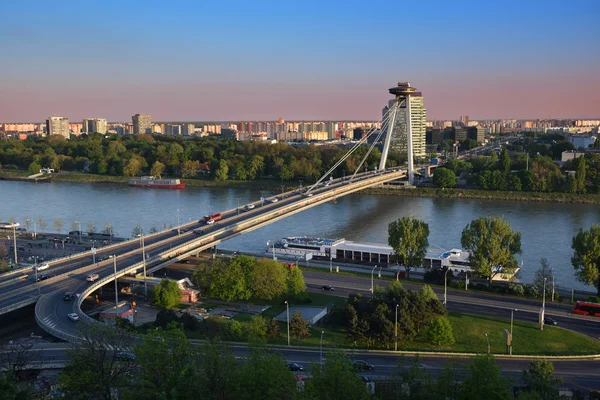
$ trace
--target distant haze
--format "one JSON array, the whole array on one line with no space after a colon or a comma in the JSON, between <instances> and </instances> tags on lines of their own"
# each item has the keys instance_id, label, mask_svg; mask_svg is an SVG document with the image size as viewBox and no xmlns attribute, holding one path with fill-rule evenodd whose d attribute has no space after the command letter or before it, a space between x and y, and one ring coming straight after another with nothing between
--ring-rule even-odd
<instances>
[{"instance_id":1,"label":"distant haze","mask_svg":"<svg viewBox=\"0 0 600 400\"><path fill-rule=\"evenodd\" d=\"M399 81L408 81L424 93L428 119L455 119L468 114L471 119L518 118L600 118L600 73L600 0L557 1L443 2L357 1L248 2L242 0L225 2L184 1L178 2L85 2L70 0L58 2L28 1L5 1L0 3L3 24L0 43L0 122L41 121L54 114L78 121L85 117L101 117L113 121L129 120L134 113L151 113L153 120L176 121L274 120L281 116L288 120L378 120L389 97L387 90Z\"/></svg>"}]
</instances>

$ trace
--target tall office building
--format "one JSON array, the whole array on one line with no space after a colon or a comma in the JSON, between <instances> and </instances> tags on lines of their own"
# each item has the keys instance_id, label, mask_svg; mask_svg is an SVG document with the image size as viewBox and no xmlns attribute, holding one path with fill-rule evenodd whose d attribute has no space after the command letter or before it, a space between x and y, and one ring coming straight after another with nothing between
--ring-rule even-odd
<instances>
[{"instance_id":1,"label":"tall office building","mask_svg":"<svg viewBox=\"0 0 600 400\"><path fill-rule=\"evenodd\" d=\"M46 120L46 132L48 136L53 135L59 135L69 139L70 135L69 121L68 118L64 117L53 116Z\"/></svg>"},{"instance_id":2,"label":"tall office building","mask_svg":"<svg viewBox=\"0 0 600 400\"><path fill-rule=\"evenodd\" d=\"M151 133L152 125L151 116L147 114L137 114L132 116L133 128L133 134L140 134Z\"/></svg>"},{"instance_id":3,"label":"tall office building","mask_svg":"<svg viewBox=\"0 0 600 400\"><path fill-rule=\"evenodd\" d=\"M413 143L413 155L418 158L426 156L426 110L424 106L424 99L421 92L416 92L410 96L411 114L411 124ZM407 152L407 109L403 102L400 108L396 114L396 121L392 135L390 146L390 150L394 151L403 152ZM382 115L385 115L395 100L390 100L388 104L382 111ZM387 130L389 133L389 124Z\"/></svg>"},{"instance_id":4,"label":"tall office building","mask_svg":"<svg viewBox=\"0 0 600 400\"><path fill-rule=\"evenodd\" d=\"M467 127L469 122L469 117L467 116L461 116L460 118L460 122L463 127Z\"/></svg>"},{"instance_id":5,"label":"tall office building","mask_svg":"<svg viewBox=\"0 0 600 400\"><path fill-rule=\"evenodd\" d=\"M82 126L82 133L95 133L106 134L107 130L107 123L106 119L96 118L87 118L83 119Z\"/></svg>"}]
</instances>

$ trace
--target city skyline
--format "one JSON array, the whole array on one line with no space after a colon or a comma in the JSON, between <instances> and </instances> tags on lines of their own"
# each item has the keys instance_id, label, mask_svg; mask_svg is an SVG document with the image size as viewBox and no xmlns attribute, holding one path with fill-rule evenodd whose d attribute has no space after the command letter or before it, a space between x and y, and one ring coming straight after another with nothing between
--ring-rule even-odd
<instances>
[{"instance_id":1,"label":"city skyline","mask_svg":"<svg viewBox=\"0 0 600 400\"><path fill-rule=\"evenodd\" d=\"M5 23L5 40L0 45L5 61L0 66L0 121L15 122L42 121L52 115L63 115L74 121L97 115L110 121L128 121L136 113L148 113L158 121L232 121L271 120L282 114L287 120L378 120L382 107L390 98L386 91L398 81L410 81L427 95L428 120L454 120L465 114L474 120L568 118L578 119L597 118L600 110L597 94L600 89L600 78L596 72L600 57L595 41L600 35L600 28L595 21L600 9L598 1L580 1L575 4L553 1L543 3L509 1L494 7L472 1L450 4L439 2L415 5L347 2L340 8L338 3L303 2L301 6L267 2L257 5L238 2L226 8L217 4L180 3L180 7L162 8L158 2L122 4L114 3L80 5L68 1L57 5L35 2L24 5L16 2L0 4ZM393 15L407 15L403 23L405 35L397 28ZM182 24L183 15L191 22Z\"/></svg>"}]
</instances>

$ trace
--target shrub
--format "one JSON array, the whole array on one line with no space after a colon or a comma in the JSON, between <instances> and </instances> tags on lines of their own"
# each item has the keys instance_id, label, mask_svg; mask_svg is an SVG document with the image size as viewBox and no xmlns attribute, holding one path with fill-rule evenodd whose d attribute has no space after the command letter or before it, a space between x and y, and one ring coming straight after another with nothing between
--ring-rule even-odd
<instances>
[{"instance_id":1,"label":"shrub","mask_svg":"<svg viewBox=\"0 0 600 400\"><path fill-rule=\"evenodd\" d=\"M525 294L525 287L524 289L523 285L515 284L510 284L508 288L509 288L510 293L514 294L518 296L524 296Z\"/></svg>"},{"instance_id":2,"label":"shrub","mask_svg":"<svg viewBox=\"0 0 600 400\"><path fill-rule=\"evenodd\" d=\"M243 337L244 333L244 329L243 325L239 322L235 320L229 320L225 325L223 329L225 337L230 340L238 340Z\"/></svg>"},{"instance_id":3,"label":"shrub","mask_svg":"<svg viewBox=\"0 0 600 400\"><path fill-rule=\"evenodd\" d=\"M185 312L184 312L182 316L180 317L180 321L183 326L185 330L189 330L192 331L197 329L199 325L199 323L198 319L189 313Z\"/></svg>"}]
</instances>

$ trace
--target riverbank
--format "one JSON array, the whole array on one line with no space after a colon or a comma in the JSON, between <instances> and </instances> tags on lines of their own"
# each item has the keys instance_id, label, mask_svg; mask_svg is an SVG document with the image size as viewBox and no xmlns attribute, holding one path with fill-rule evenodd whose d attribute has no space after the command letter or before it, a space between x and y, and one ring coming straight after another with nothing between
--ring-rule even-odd
<instances>
[{"instance_id":1,"label":"riverbank","mask_svg":"<svg viewBox=\"0 0 600 400\"><path fill-rule=\"evenodd\" d=\"M550 202L561 203L584 204L600 204L600 195L596 194L574 194L558 192L545 193L531 192L494 191L470 189L447 189L418 187L410 189L398 188L377 187L364 190L360 193L367 194L388 195L422 197L459 198L495 200L524 201L531 202Z\"/></svg>"},{"instance_id":2,"label":"riverbank","mask_svg":"<svg viewBox=\"0 0 600 400\"><path fill-rule=\"evenodd\" d=\"M422 197L453 198L539 202L546 202L580 204L600 204L600 194L576 194L557 192L544 193L534 192L522 192L500 191L454 188L456 189L446 189L422 187L407 189L403 188L376 187L363 190L359 193L366 194ZM280 192L282 182L266 179L250 181L231 180L223 181L218 181L208 178L206 179L180 179L189 186L194 187L237 188L256 188ZM52 180L59 182L113 183L121 183L126 184L130 178L122 176L99 175L95 174L78 172L61 172L52 175ZM21 178L28 175L28 171L12 171L4 170L0 172L0 177L16 177ZM297 188L297 182L283 182L285 191Z\"/></svg>"}]
</instances>

